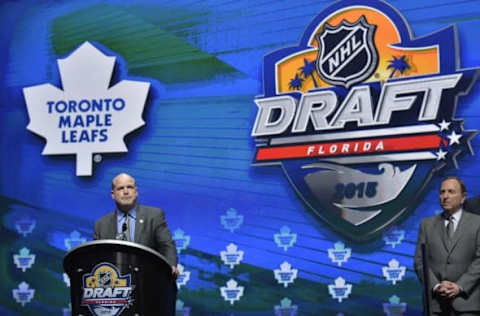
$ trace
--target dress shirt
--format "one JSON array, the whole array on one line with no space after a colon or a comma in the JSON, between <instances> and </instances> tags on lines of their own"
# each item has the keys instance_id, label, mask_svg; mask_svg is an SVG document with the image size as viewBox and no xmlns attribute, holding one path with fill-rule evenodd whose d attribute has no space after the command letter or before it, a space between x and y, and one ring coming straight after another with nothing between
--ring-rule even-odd
<instances>
[{"instance_id":1,"label":"dress shirt","mask_svg":"<svg viewBox=\"0 0 480 316\"><path fill-rule=\"evenodd\" d=\"M458 224L460 220L462 215L463 209L460 209L452 215L451 216L453 224L453 231L455 232L458 226ZM448 219L444 217L444 223L445 227L447 226L449 221Z\"/></svg>"},{"instance_id":2,"label":"dress shirt","mask_svg":"<svg viewBox=\"0 0 480 316\"><path fill-rule=\"evenodd\" d=\"M126 214L120 211L117 211L117 232L120 233L123 231L122 227L128 215L128 218L129 222L127 227L129 227L129 241L134 242L135 231L136 213L136 209L134 208L127 213Z\"/></svg>"}]
</instances>

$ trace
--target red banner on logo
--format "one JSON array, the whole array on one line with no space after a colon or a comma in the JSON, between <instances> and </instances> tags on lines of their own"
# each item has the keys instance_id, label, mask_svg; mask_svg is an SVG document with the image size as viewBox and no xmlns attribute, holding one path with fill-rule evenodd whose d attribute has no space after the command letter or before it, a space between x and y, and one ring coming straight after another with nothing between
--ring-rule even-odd
<instances>
[{"instance_id":1,"label":"red banner on logo","mask_svg":"<svg viewBox=\"0 0 480 316\"><path fill-rule=\"evenodd\" d=\"M436 134L430 134L428 135L421 135L413 136L380 138L317 143L289 146L284 146L264 148L259 148L256 157L256 161L261 161L276 160L298 158L325 157L334 156L345 156L378 153L385 153L426 150L438 149L442 143L446 147L449 142Z\"/></svg>"}]
</instances>

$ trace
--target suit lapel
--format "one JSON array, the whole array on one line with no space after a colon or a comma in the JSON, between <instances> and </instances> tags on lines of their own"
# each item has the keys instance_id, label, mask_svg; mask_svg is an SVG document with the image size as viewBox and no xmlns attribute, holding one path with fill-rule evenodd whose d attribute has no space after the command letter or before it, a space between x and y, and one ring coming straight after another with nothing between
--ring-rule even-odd
<instances>
[{"instance_id":1,"label":"suit lapel","mask_svg":"<svg viewBox=\"0 0 480 316\"><path fill-rule=\"evenodd\" d=\"M443 216L442 215L438 215L437 218L435 225L436 226L435 229L437 231L444 246L448 253L450 251L451 243L448 238L446 231L446 229Z\"/></svg>"},{"instance_id":2,"label":"suit lapel","mask_svg":"<svg viewBox=\"0 0 480 316\"><path fill-rule=\"evenodd\" d=\"M464 211L463 211L459 222L453 236L450 245L450 251L452 251L460 239L463 234L468 228L468 218L469 214Z\"/></svg>"},{"instance_id":3,"label":"suit lapel","mask_svg":"<svg viewBox=\"0 0 480 316\"><path fill-rule=\"evenodd\" d=\"M111 237L109 238L115 239L118 233L117 230L118 226L117 225L117 211L115 211L111 213L111 219L108 221L107 222L109 223L107 229L108 230L107 235Z\"/></svg>"},{"instance_id":4,"label":"suit lapel","mask_svg":"<svg viewBox=\"0 0 480 316\"><path fill-rule=\"evenodd\" d=\"M143 234L144 227L145 223L145 213L142 206L138 205L136 209L136 211L135 232L134 241L137 243L141 243L140 239Z\"/></svg>"}]
</instances>

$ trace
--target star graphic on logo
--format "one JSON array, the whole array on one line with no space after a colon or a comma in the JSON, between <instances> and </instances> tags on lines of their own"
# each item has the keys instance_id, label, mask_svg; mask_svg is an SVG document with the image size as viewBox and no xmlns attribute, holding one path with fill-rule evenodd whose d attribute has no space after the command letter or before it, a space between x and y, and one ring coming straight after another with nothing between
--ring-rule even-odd
<instances>
[{"instance_id":1,"label":"star graphic on logo","mask_svg":"<svg viewBox=\"0 0 480 316\"><path fill-rule=\"evenodd\" d=\"M446 122L445 120L441 120L443 121L439 123L440 129L440 131L447 130L448 130L451 123L452 122Z\"/></svg>"},{"instance_id":2,"label":"star graphic on logo","mask_svg":"<svg viewBox=\"0 0 480 316\"><path fill-rule=\"evenodd\" d=\"M450 140L450 144L448 145L459 144L460 144L460 141L459 141L462 136L461 134L456 134L455 131L452 131L452 133L446 137Z\"/></svg>"},{"instance_id":3,"label":"star graphic on logo","mask_svg":"<svg viewBox=\"0 0 480 316\"><path fill-rule=\"evenodd\" d=\"M440 148L438 151L438 152L435 153L437 157L436 161L441 160L445 160L446 156L448 152L444 151Z\"/></svg>"}]
</instances>

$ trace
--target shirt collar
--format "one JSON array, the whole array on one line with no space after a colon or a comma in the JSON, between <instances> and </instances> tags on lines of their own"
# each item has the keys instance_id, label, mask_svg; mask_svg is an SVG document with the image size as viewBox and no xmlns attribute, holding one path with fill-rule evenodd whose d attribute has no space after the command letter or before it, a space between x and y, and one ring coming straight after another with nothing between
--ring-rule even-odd
<instances>
[{"instance_id":1,"label":"shirt collar","mask_svg":"<svg viewBox=\"0 0 480 316\"><path fill-rule=\"evenodd\" d=\"M462 208L461 208L451 216L453 217L455 222L458 223L461 217L463 212Z\"/></svg>"},{"instance_id":2,"label":"shirt collar","mask_svg":"<svg viewBox=\"0 0 480 316\"><path fill-rule=\"evenodd\" d=\"M130 210L126 213L122 212L117 210L117 221L119 222L123 221L126 215L127 215L133 219L136 220L136 207L134 207L134 208Z\"/></svg>"},{"instance_id":3,"label":"shirt collar","mask_svg":"<svg viewBox=\"0 0 480 316\"><path fill-rule=\"evenodd\" d=\"M462 215L463 211L463 209L461 208L452 215L450 216L452 217L454 222L458 223ZM444 220L448 220L449 216L448 213L445 213L444 218Z\"/></svg>"}]
</instances>

